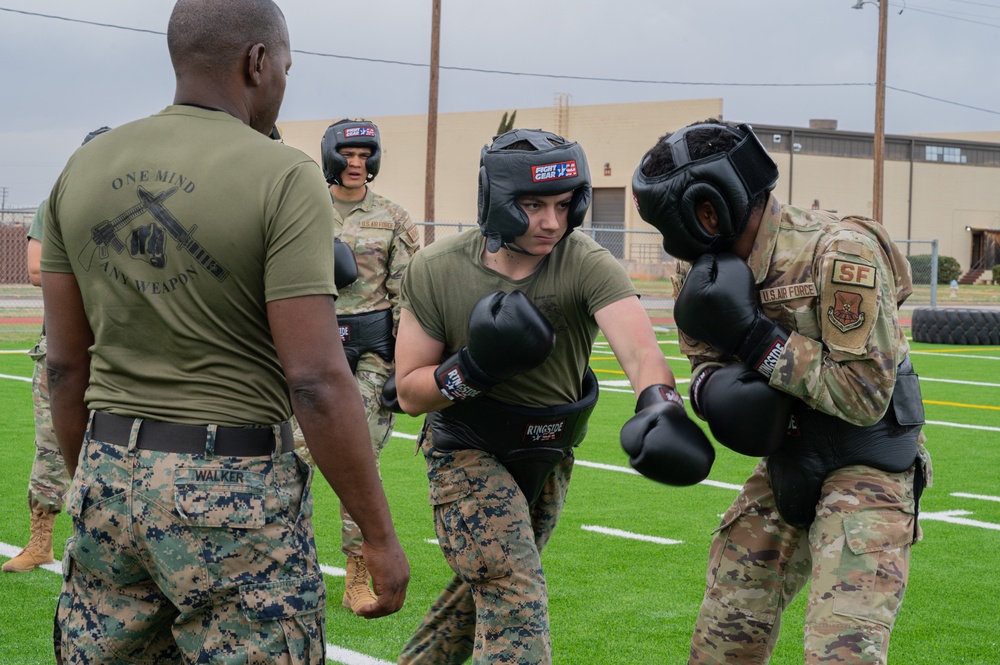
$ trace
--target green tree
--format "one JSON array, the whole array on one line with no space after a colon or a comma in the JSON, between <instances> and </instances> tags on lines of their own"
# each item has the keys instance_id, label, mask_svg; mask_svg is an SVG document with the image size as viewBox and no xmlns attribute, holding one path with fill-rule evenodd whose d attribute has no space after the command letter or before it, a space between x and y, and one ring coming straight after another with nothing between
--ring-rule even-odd
<instances>
[{"instance_id":1,"label":"green tree","mask_svg":"<svg viewBox=\"0 0 1000 665\"><path fill-rule=\"evenodd\" d=\"M508 113L504 112L497 131L498 136L513 129L516 116L516 109L508 117Z\"/></svg>"}]
</instances>

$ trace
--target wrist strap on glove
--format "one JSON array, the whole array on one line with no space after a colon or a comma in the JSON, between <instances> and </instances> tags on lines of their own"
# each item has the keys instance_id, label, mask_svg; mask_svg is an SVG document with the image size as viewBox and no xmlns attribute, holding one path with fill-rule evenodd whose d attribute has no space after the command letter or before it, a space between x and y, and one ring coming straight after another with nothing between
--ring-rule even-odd
<instances>
[{"instance_id":1,"label":"wrist strap on glove","mask_svg":"<svg viewBox=\"0 0 1000 665\"><path fill-rule=\"evenodd\" d=\"M640 394L637 401L635 409L635 414L650 406L664 402L670 402L679 405L683 410L683 400L680 395L674 387L664 384L653 384L644 389Z\"/></svg>"},{"instance_id":2,"label":"wrist strap on glove","mask_svg":"<svg viewBox=\"0 0 1000 665\"><path fill-rule=\"evenodd\" d=\"M446 398L454 402L458 402L476 398L488 392L499 382L482 370L474 361L466 346L458 351L439 365L434 374L439 389Z\"/></svg>"},{"instance_id":3,"label":"wrist strap on glove","mask_svg":"<svg viewBox=\"0 0 1000 665\"><path fill-rule=\"evenodd\" d=\"M698 373L690 385L689 390L689 396L694 412L699 418L704 419L704 411L701 402L701 390L709 378L719 367L714 366L705 369Z\"/></svg>"},{"instance_id":4,"label":"wrist strap on glove","mask_svg":"<svg viewBox=\"0 0 1000 665\"><path fill-rule=\"evenodd\" d=\"M749 367L769 378L773 373L779 357L783 351L789 339L789 333L780 326L768 318L761 316L750 330L737 351L736 355Z\"/></svg>"}]
</instances>

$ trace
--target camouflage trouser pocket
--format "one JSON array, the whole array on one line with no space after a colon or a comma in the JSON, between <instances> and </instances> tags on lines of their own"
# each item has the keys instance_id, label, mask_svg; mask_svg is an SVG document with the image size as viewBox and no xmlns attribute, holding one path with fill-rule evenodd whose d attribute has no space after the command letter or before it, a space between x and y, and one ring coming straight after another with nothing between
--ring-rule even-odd
<instances>
[{"instance_id":1,"label":"camouflage trouser pocket","mask_svg":"<svg viewBox=\"0 0 1000 665\"><path fill-rule=\"evenodd\" d=\"M843 583L835 585L833 613L877 623L891 629L902 602L908 578L910 548L914 535L914 515L896 510L871 510L844 515L845 544L838 573Z\"/></svg>"},{"instance_id":2,"label":"camouflage trouser pocket","mask_svg":"<svg viewBox=\"0 0 1000 665\"><path fill-rule=\"evenodd\" d=\"M176 471L174 481L174 496L175 510L182 521L189 526L258 529L266 525L266 495L264 474L243 470L235 470L223 467L179 467Z\"/></svg>"},{"instance_id":3,"label":"camouflage trouser pocket","mask_svg":"<svg viewBox=\"0 0 1000 665\"><path fill-rule=\"evenodd\" d=\"M243 614L250 623L247 665L270 665L278 662L293 665L307 665L324 662L325 646L325 610L326 596L324 580L319 575L292 580L240 586L240 597Z\"/></svg>"},{"instance_id":4,"label":"camouflage trouser pocket","mask_svg":"<svg viewBox=\"0 0 1000 665\"><path fill-rule=\"evenodd\" d=\"M489 495L481 497L474 494L464 468L453 468L430 474L430 502L434 510L435 527L439 544L450 566L458 576L468 583L475 584L512 575L512 567L508 558L506 544L499 538L498 519L509 512L499 499L492 501Z\"/></svg>"}]
</instances>

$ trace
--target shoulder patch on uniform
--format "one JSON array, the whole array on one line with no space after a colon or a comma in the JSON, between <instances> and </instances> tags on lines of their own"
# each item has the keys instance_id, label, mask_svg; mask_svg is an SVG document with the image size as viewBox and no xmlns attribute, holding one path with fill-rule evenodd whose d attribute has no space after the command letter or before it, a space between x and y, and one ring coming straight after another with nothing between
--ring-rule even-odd
<instances>
[{"instance_id":1,"label":"shoulder patch on uniform","mask_svg":"<svg viewBox=\"0 0 1000 665\"><path fill-rule=\"evenodd\" d=\"M830 281L834 283L866 288L873 289L876 287L876 269L870 265L837 259L833 262L833 272L831 276Z\"/></svg>"},{"instance_id":2,"label":"shoulder patch on uniform","mask_svg":"<svg viewBox=\"0 0 1000 665\"><path fill-rule=\"evenodd\" d=\"M844 291L834 291L834 303L827 308L827 316L832 324L844 334L864 325L867 317L866 312L862 311L864 300L862 294Z\"/></svg>"},{"instance_id":3,"label":"shoulder patch on uniform","mask_svg":"<svg viewBox=\"0 0 1000 665\"><path fill-rule=\"evenodd\" d=\"M406 236L409 240L411 246L419 246L420 242L420 236L419 229L414 225L409 225L406 232Z\"/></svg>"},{"instance_id":4,"label":"shoulder patch on uniform","mask_svg":"<svg viewBox=\"0 0 1000 665\"><path fill-rule=\"evenodd\" d=\"M391 221L371 220L364 220L360 222L360 228L374 228L391 230L395 228L395 223Z\"/></svg>"}]
</instances>

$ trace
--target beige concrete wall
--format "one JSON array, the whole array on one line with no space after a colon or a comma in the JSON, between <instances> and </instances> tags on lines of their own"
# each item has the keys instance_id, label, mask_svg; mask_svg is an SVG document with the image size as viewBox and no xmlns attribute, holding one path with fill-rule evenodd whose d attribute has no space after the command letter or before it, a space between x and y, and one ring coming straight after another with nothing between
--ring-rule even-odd
<instances>
[{"instance_id":1,"label":"beige concrete wall","mask_svg":"<svg viewBox=\"0 0 1000 665\"><path fill-rule=\"evenodd\" d=\"M939 253L956 258L967 269L971 256L971 235L964 228L1000 230L1000 168L920 162L913 163L913 202L910 206L910 162L885 162L883 221L894 239L939 239ZM547 129L579 142L587 152L594 187L625 188L625 229L652 230L639 217L631 202L631 176L642 155L663 134L699 120L723 116L722 99L693 100L566 107L562 117L556 107L517 109L516 126ZM438 222L476 223L479 154L482 146L491 140L505 110L440 114L438 132L435 217ZM845 214L872 215L872 160L774 152L781 176L775 191L781 200L808 209L817 198L821 208ZM382 168L373 189L406 207L415 221L424 221L426 115L370 117L380 128L383 146ZM302 150L318 162L320 141L327 126L340 118L279 123L285 142ZM635 244L659 245L658 238L651 236L628 236L624 259L652 255L648 247L634 253ZM947 135L954 139L992 141L1000 138L1000 133ZM929 245L912 246L912 254L930 253ZM611 171L605 176L605 163Z\"/></svg>"}]
</instances>

